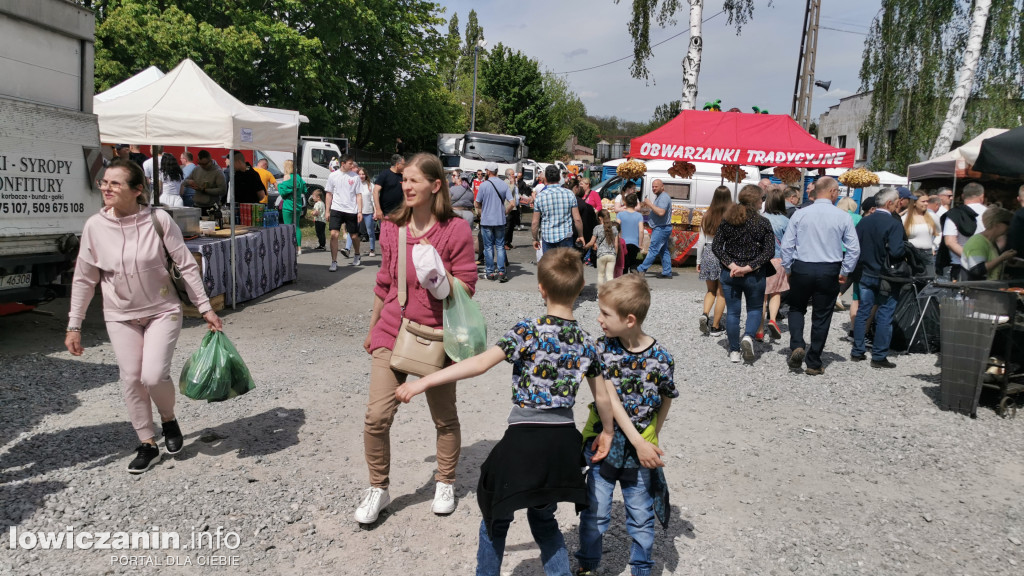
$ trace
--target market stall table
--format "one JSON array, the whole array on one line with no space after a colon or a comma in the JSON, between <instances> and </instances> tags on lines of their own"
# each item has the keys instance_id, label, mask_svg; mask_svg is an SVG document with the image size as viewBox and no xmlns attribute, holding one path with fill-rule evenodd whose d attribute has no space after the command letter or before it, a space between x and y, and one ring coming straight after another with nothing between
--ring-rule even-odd
<instances>
[{"instance_id":1,"label":"market stall table","mask_svg":"<svg viewBox=\"0 0 1024 576\"><path fill-rule=\"evenodd\" d=\"M249 233L235 237L238 258L236 263L237 283L237 302L244 302L266 294L297 278L297 255L294 241L295 235L294 225L281 225L276 227L251 229ZM234 304L232 297L230 266L231 238L202 237L185 241L190 251L202 257L202 278L209 298L224 294L226 306Z\"/></svg>"}]
</instances>

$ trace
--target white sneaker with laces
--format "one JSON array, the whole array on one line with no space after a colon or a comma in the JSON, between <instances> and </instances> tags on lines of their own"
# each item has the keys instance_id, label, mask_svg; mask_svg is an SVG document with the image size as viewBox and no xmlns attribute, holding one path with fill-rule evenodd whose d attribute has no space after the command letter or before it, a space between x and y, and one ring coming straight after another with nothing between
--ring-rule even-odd
<instances>
[{"instance_id":1,"label":"white sneaker with laces","mask_svg":"<svg viewBox=\"0 0 1024 576\"><path fill-rule=\"evenodd\" d=\"M338 270L338 266L336 261L332 261L330 265L329 270L331 272L335 272Z\"/></svg>"},{"instance_id":2,"label":"white sneaker with laces","mask_svg":"<svg viewBox=\"0 0 1024 576\"><path fill-rule=\"evenodd\" d=\"M375 252L371 250L367 255L367 256L372 258L377 256L376 255Z\"/></svg>"},{"instance_id":3,"label":"white sneaker with laces","mask_svg":"<svg viewBox=\"0 0 1024 576\"><path fill-rule=\"evenodd\" d=\"M431 509L433 513L440 515L452 514L456 507L456 503L453 485L440 482L436 482L435 494Z\"/></svg>"},{"instance_id":4,"label":"white sneaker with laces","mask_svg":"<svg viewBox=\"0 0 1024 576\"><path fill-rule=\"evenodd\" d=\"M741 343L742 355L744 359L748 362L752 362L754 359L753 340L748 334L742 338Z\"/></svg>"},{"instance_id":5,"label":"white sneaker with laces","mask_svg":"<svg viewBox=\"0 0 1024 576\"><path fill-rule=\"evenodd\" d=\"M355 512L355 519L362 524L370 524L376 521L380 513L390 502L390 497L387 489L371 487L366 490L364 498L362 502Z\"/></svg>"},{"instance_id":6,"label":"white sneaker with laces","mask_svg":"<svg viewBox=\"0 0 1024 576\"><path fill-rule=\"evenodd\" d=\"M729 354L729 358L731 362L736 363L737 363L741 362L742 358L740 351L731 351Z\"/></svg>"},{"instance_id":7,"label":"white sneaker with laces","mask_svg":"<svg viewBox=\"0 0 1024 576\"><path fill-rule=\"evenodd\" d=\"M356 254L353 258L352 264L355 266L360 266L361 262L361 259L360 255Z\"/></svg>"}]
</instances>

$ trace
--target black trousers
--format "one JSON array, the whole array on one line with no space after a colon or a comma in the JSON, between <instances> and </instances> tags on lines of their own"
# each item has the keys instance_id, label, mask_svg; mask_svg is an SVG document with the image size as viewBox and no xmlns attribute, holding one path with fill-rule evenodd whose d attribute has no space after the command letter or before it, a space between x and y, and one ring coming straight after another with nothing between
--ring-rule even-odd
<instances>
[{"instance_id":1,"label":"black trousers","mask_svg":"<svg viewBox=\"0 0 1024 576\"><path fill-rule=\"evenodd\" d=\"M324 248L326 243L326 231L327 223L323 222L315 221L315 229L318 241L318 248Z\"/></svg>"},{"instance_id":2,"label":"black trousers","mask_svg":"<svg viewBox=\"0 0 1024 576\"><path fill-rule=\"evenodd\" d=\"M507 246L512 246L513 235L515 227L520 225L521 221L519 209L517 206L507 215L506 228L505 227L504 244Z\"/></svg>"},{"instance_id":3,"label":"black trousers","mask_svg":"<svg viewBox=\"0 0 1024 576\"><path fill-rule=\"evenodd\" d=\"M841 263L809 263L794 261L791 267L789 298L788 302L790 307L788 318L791 338L790 349L804 348L806 353L805 361L808 368L822 368L821 355L827 339L836 300L840 291L839 274L841 270ZM809 303L812 309L812 321L809 347L804 339L805 316Z\"/></svg>"},{"instance_id":4,"label":"black trousers","mask_svg":"<svg viewBox=\"0 0 1024 576\"><path fill-rule=\"evenodd\" d=\"M624 258L623 274L635 271L637 264L637 258L640 251L640 246L632 244L626 244L626 254Z\"/></svg>"}]
</instances>

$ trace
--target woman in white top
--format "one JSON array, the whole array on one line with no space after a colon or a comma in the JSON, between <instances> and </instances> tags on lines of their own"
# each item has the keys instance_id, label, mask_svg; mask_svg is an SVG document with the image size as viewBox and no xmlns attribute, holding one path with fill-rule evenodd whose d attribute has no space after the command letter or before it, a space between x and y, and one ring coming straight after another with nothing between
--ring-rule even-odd
<instances>
[{"instance_id":1,"label":"woman in white top","mask_svg":"<svg viewBox=\"0 0 1024 576\"><path fill-rule=\"evenodd\" d=\"M362 197L362 211L361 218L366 230L366 234L369 239L370 250L368 254L369 257L375 257L375 238L374 221L373 217L374 213L374 207L372 189L372 184L368 179L364 168L358 166L356 170L360 179L359 190ZM346 235L346 250L352 250L351 237Z\"/></svg>"},{"instance_id":2,"label":"woman in white top","mask_svg":"<svg viewBox=\"0 0 1024 576\"><path fill-rule=\"evenodd\" d=\"M907 211L902 217L905 232L908 240L913 245L922 261L926 266L926 275L934 275L934 256L941 240L940 228L938 224L928 211L928 196L922 193L909 207Z\"/></svg>"},{"instance_id":3,"label":"woman in white top","mask_svg":"<svg viewBox=\"0 0 1024 576\"><path fill-rule=\"evenodd\" d=\"M181 195L181 190L184 178L183 172L173 154L163 154L160 160L161 194L159 200L160 204L171 207L183 207L184 205Z\"/></svg>"},{"instance_id":4,"label":"woman in white top","mask_svg":"<svg viewBox=\"0 0 1024 576\"><path fill-rule=\"evenodd\" d=\"M720 322L726 308L726 304L720 280L721 264L710 248L717 230L727 210L733 203L730 188L720 185L715 191L710 206L704 214L701 223L700 236L697 243L697 267L699 278L705 281L707 287L699 326L702 333L717 336L725 331ZM713 322L709 322L709 315L712 311L714 307Z\"/></svg>"}]
</instances>

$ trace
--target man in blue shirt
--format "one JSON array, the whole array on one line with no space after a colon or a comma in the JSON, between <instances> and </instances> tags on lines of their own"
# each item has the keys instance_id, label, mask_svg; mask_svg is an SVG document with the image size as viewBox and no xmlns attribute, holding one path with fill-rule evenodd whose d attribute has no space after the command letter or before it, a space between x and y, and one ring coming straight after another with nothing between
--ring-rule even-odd
<instances>
[{"instance_id":1,"label":"man in blue shirt","mask_svg":"<svg viewBox=\"0 0 1024 576\"><path fill-rule=\"evenodd\" d=\"M497 176L498 166L493 162L486 165L487 179L481 183L475 201L475 206L480 214L480 228L483 242L482 249L485 259L485 271L487 280L498 280L503 283L509 281L506 272L506 252L504 246L506 215L512 206L512 194L507 184Z\"/></svg>"},{"instance_id":2,"label":"man in blue shirt","mask_svg":"<svg viewBox=\"0 0 1024 576\"><path fill-rule=\"evenodd\" d=\"M901 194L891 188L883 188L875 197L876 209L872 214L863 218L856 228L861 250L859 265L862 273L859 282L859 308L854 323L854 342L851 352L851 361L861 361L866 358L865 339L866 328L873 306L877 305L871 363L872 368L894 368L895 364L887 359L887 355L892 333L892 322L897 300L887 289L883 290L882 272L886 264L886 255L895 260L903 257L905 253L903 239L904 229L900 221L892 217L901 200Z\"/></svg>"},{"instance_id":3,"label":"man in blue shirt","mask_svg":"<svg viewBox=\"0 0 1024 576\"><path fill-rule=\"evenodd\" d=\"M850 214L834 206L838 193L838 184L832 177L822 177L814 185L815 200L811 205L795 211L782 241L782 265L788 275L790 287L789 303L790 353L789 364L792 369L799 369L805 358L808 376L823 374L821 355L827 339L835 304L841 285L853 270L860 253L860 245ZM812 306L811 342L808 349L803 334L806 313L809 302Z\"/></svg>"},{"instance_id":4,"label":"man in blue shirt","mask_svg":"<svg viewBox=\"0 0 1024 576\"><path fill-rule=\"evenodd\" d=\"M545 181L551 183L536 195L531 231L535 251L543 247L543 251L558 247L572 247L574 243L572 233L574 227L578 236L576 243L582 245L583 241L582 222L575 195L570 191L558 185L560 174L558 167L553 165L545 168Z\"/></svg>"},{"instance_id":5,"label":"man in blue shirt","mask_svg":"<svg viewBox=\"0 0 1024 576\"><path fill-rule=\"evenodd\" d=\"M647 255L642 263L637 267L637 271L644 275L657 259L661 258L662 270L659 278L672 278L670 245L672 228L671 223L671 198L664 190L664 183L659 179L654 179L651 186L654 197L646 197L642 203L651 209L649 221L653 229Z\"/></svg>"}]
</instances>

